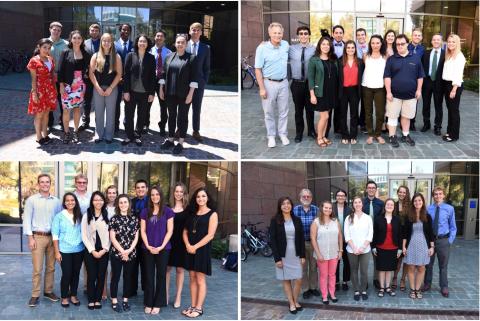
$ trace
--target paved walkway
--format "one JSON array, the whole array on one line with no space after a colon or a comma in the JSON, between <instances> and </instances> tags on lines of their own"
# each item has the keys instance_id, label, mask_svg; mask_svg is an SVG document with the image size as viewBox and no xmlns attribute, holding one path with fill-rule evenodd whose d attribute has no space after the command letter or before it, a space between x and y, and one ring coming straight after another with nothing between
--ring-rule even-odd
<instances>
[{"instance_id":1,"label":"paved walkway","mask_svg":"<svg viewBox=\"0 0 480 321\"><path fill-rule=\"evenodd\" d=\"M131 311L127 313L115 313L110 306L110 301L104 302L102 310L87 310L87 298L83 292L83 273L81 273L79 287L79 298L82 304L78 307L72 305L68 308L62 308L59 302L54 303L42 297L38 306L30 309L27 304L31 294L31 276L32 270L31 259L30 255L0 255L0 291L3 295L0 301L0 319L31 319L35 320L54 319L64 319L68 320L77 319L120 319L141 320L158 319L163 320L188 319L179 313L182 311L170 306L163 308L157 316L143 314L143 295L140 290L139 296L130 299ZM207 277L208 292L205 303L202 319L217 320L222 319L237 320L237 273L224 270L220 267L221 263L219 260L212 260L212 276ZM182 308L188 306L190 302L188 273L187 272L182 294ZM60 288L61 268L57 263L55 275L55 293L60 296ZM172 287L170 296L175 295ZM172 275L172 284L174 284L174 275ZM119 294L123 293L119 285Z\"/></svg>"},{"instance_id":2,"label":"paved walkway","mask_svg":"<svg viewBox=\"0 0 480 321\"><path fill-rule=\"evenodd\" d=\"M113 144L108 145L104 143L98 144L93 143L94 134L95 118L92 111L91 129L80 133L80 144L76 145L70 144L66 145L61 142L61 133L58 126L52 131L51 136L55 141L51 144L40 147L36 143L32 116L27 115L28 94L30 83L29 74L10 74L0 78L0 117L2 121L0 128L0 158L10 159L14 157L27 160L50 157L56 160L65 159L71 155L75 155L94 160L104 160L106 155L113 157L120 157L124 160L137 160L140 154L144 160L159 160L216 159L237 160L240 129L240 123L238 115L239 97L236 87L207 87L204 97L202 111L201 133L204 138L204 142L199 144L188 134L183 155L176 157L167 152L159 150L164 138L159 135L158 121L160 116L158 100L156 97L151 110L151 126L148 134L143 136L143 147L137 147L134 143L124 147L120 143L126 135L122 124L118 135ZM189 125L191 135L191 111ZM58 110L54 115L58 119ZM73 120L69 126L73 129ZM121 119L123 118L123 105Z\"/></svg>"},{"instance_id":3,"label":"paved walkway","mask_svg":"<svg viewBox=\"0 0 480 321\"><path fill-rule=\"evenodd\" d=\"M443 298L439 292L438 275L438 261L434 268L434 277L431 291L424 293L423 300L413 300L408 297L409 289L407 284L407 291L403 292L397 289L397 296L380 298L376 294L371 279L373 272L373 262L369 262L369 287L368 292L370 298L366 301L353 301L353 292L351 288L347 291L337 291L338 304L329 304L329 308L346 311L380 312L379 308L393 310L397 313L408 313L412 310L421 310L431 314L456 312L460 313L466 312L479 314L479 240L468 241L462 240L456 240L451 250L448 273L450 298ZM281 283L275 279L273 258L266 258L258 255L249 255L246 262L242 262L242 300L251 298L255 302L261 301L273 303L280 302L285 310L287 306ZM304 300L300 295L300 304L307 304L309 308L321 309L325 308L319 297ZM308 315L304 317L309 320L312 316ZM264 316L269 319L267 311Z\"/></svg>"},{"instance_id":4,"label":"paved walkway","mask_svg":"<svg viewBox=\"0 0 480 321\"><path fill-rule=\"evenodd\" d=\"M312 138L306 136L306 128L302 143L294 143L295 132L294 105L290 95L289 103L288 128L289 138L291 142L289 146L282 146L278 137L276 148L267 148L267 142L263 111L257 89L241 90L242 100L241 106L242 114L242 158L253 159L320 159L359 159L372 158L395 159L477 159L479 155L479 97L477 93L463 91L461 99L461 121L460 140L454 143L444 142L441 137L434 135L432 129L425 134L419 131L423 125L423 119L421 115L422 102L419 102L416 124L417 131L410 134L416 142L416 147L410 147L402 143L399 148L393 148L387 142L384 146L377 143L368 146L365 142L368 135L359 133L357 145L342 145L340 136L331 137L333 144L326 148L320 148ZM443 134L445 133L447 121L447 110L444 104ZM319 113L315 113L315 125L319 118ZM435 112L432 104L432 118ZM387 138L385 133L383 138Z\"/></svg>"}]
</instances>

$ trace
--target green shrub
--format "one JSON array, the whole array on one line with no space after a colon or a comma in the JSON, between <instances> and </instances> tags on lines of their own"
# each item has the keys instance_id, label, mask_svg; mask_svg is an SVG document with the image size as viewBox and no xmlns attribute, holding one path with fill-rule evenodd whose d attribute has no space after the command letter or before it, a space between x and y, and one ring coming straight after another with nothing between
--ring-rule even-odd
<instances>
[{"instance_id":1,"label":"green shrub","mask_svg":"<svg viewBox=\"0 0 480 321\"><path fill-rule=\"evenodd\" d=\"M212 242L212 247L211 254L213 258L220 259L225 255L228 250L228 243L226 239L214 239Z\"/></svg>"},{"instance_id":2,"label":"green shrub","mask_svg":"<svg viewBox=\"0 0 480 321\"><path fill-rule=\"evenodd\" d=\"M478 93L479 91L479 79L477 78L472 78L474 79L469 78L468 79L464 79L464 88L467 90L473 91Z\"/></svg>"}]
</instances>

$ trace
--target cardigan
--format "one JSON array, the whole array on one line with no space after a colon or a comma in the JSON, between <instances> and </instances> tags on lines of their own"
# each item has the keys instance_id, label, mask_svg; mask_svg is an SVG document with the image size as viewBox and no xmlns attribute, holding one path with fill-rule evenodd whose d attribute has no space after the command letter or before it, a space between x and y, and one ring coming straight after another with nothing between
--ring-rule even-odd
<instances>
[{"instance_id":1,"label":"cardigan","mask_svg":"<svg viewBox=\"0 0 480 321\"><path fill-rule=\"evenodd\" d=\"M67 83L65 84L71 85L73 82L75 67L75 62L74 53L73 49L67 48L60 54L59 63L58 61L59 66L58 75L58 82ZM82 71L82 77L86 82L88 79L88 72L91 56L85 49L81 50L84 62L84 68Z\"/></svg>"},{"instance_id":2,"label":"cardigan","mask_svg":"<svg viewBox=\"0 0 480 321\"><path fill-rule=\"evenodd\" d=\"M431 246L430 243L435 241L435 240L433 232L433 225L431 217L427 212L426 214L427 218L427 222L423 222L423 230L427 244L428 248L432 247ZM413 225L414 223L407 219L405 223L404 228L403 239L407 240L406 244L406 248L408 248L408 245L410 241L413 229Z\"/></svg>"},{"instance_id":3,"label":"cardigan","mask_svg":"<svg viewBox=\"0 0 480 321\"><path fill-rule=\"evenodd\" d=\"M150 95L155 95L156 77L156 72L155 57L151 54L149 52L145 52L144 57L142 63L141 73L140 77L146 93ZM129 93L132 91L131 86L131 80L132 74L136 74L140 73L139 57L137 52L131 52L127 54L125 61L123 83L123 92Z\"/></svg>"},{"instance_id":4,"label":"cardigan","mask_svg":"<svg viewBox=\"0 0 480 321\"><path fill-rule=\"evenodd\" d=\"M309 61L308 68L308 74L307 72L308 80L309 90L314 90L315 97L323 97L324 72L323 64L321 59L317 56L313 56ZM338 64L335 59L335 63L337 66L337 72L338 70Z\"/></svg>"},{"instance_id":5,"label":"cardigan","mask_svg":"<svg viewBox=\"0 0 480 321\"><path fill-rule=\"evenodd\" d=\"M387 227L387 222L386 218L382 215L377 217L374 222L374 230L373 239L371 245L373 249L378 245L383 243L386 239ZM391 226L392 224L392 236L393 244L399 248L403 247L402 246L402 239L403 233L399 217L395 215L392 215Z\"/></svg>"},{"instance_id":6,"label":"cardigan","mask_svg":"<svg viewBox=\"0 0 480 321\"><path fill-rule=\"evenodd\" d=\"M361 85L362 81L363 73L365 67L364 63L362 59L355 58L358 66L357 89L360 98L361 96ZM338 86L339 90L338 97L340 98L344 95L343 90L344 75L343 72L343 59L341 58L337 61L339 72L339 77L338 75L339 84Z\"/></svg>"},{"instance_id":7,"label":"cardigan","mask_svg":"<svg viewBox=\"0 0 480 321\"><path fill-rule=\"evenodd\" d=\"M82 218L81 226L82 238L84 244L89 254L95 250L96 238L96 233L97 231L103 248L108 252L111 244L109 232L108 225L104 220L102 215L97 219L94 218L93 221L88 222L88 216L86 213Z\"/></svg>"},{"instance_id":8,"label":"cardigan","mask_svg":"<svg viewBox=\"0 0 480 321\"><path fill-rule=\"evenodd\" d=\"M278 223L275 217L271 219L270 228L270 244L275 262L280 262L282 257L285 257L287 244L285 228L283 223ZM303 228L301 219L292 214L291 216L295 229L295 245L296 255L301 258L305 258L305 242Z\"/></svg>"},{"instance_id":9,"label":"cardigan","mask_svg":"<svg viewBox=\"0 0 480 321\"><path fill-rule=\"evenodd\" d=\"M52 223L52 227L51 231L52 235L52 240L57 240L60 252L65 253L76 253L80 252L84 250L84 245L82 241L81 228L80 223L74 223L70 218L68 213L66 209L64 209L55 216Z\"/></svg>"}]
</instances>

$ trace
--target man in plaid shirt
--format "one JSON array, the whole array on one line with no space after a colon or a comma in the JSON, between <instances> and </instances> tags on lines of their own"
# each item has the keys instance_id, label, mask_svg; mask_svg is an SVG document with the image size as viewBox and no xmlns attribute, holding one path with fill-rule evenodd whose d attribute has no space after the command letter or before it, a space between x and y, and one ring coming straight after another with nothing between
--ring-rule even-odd
<instances>
[{"instance_id":1,"label":"man in plaid shirt","mask_svg":"<svg viewBox=\"0 0 480 321\"><path fill-rule=\"evenodd\" d=\"M293 210L294 215L300 218L302 221L305 239L305 247L306 261L303 267L303 280L302 278L303 299L309 299L312 295L316 296L320 296L318 289L318 275L316 261L313 257L313 253L314 251L310 239L310 227L314 219L317 217L319 209L316 205L311 204L313 197L312 193L309 189L305 188L299 192L300 205L295 206Z\"/></svg>"}]
</instances>

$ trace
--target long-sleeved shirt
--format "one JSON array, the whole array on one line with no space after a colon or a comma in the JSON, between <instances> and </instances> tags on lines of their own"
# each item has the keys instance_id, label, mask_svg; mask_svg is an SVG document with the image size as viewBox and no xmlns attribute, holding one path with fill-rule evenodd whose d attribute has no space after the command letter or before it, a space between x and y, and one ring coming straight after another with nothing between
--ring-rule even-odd
<instances>
[{"instance_id":1,"label":"long-sleeved shirt","mask_svg":"<svg viewBox=\"0 0 480 321\"><path fill-rule=\"evenodd\" d=\"M364 213L359 217L356 215L354 215L353 223L350 223L350 219L348 216L345 220L344 225L344 232L345 242L348 244L346 248L348 253L353 253L353 250L348 242L352 240L354 245L358 248L363 247L366 240L367 241L372 242L373 238L373 222L370 216ZM364 250L362 254L370 252L370 243Z\"/></svg>"},{"instance_id":2,"label":"long-sleeved shirt","mask_svg":"<svg viewBox=\"0 0 480 321\"><path fill-rule=\"evenodd\" d=\"M50 38L49 38L53 43L50 50L51 50L51 54L54 60L55 66L55 72L59 72L60 64L58 63L60 59L60 57L64 49L66 49L69 43L65 40L60 38L55 42Z\"/></svg>"},{"instance_id":3,"label":"long-sleeved shirt","mask_svg":"<svg viewBox=\"0 0 480 321\"><path fill-rule=\"evenodd\" d=\"M58 213L55 217L52 223L52 237L53 241L58 240L59 248L60 252L65 253L77 253L83 251L85 247L82 240L81 227L81 223L79 222L74 223L69 213L65 209Z\"/></svg>"},{"instance_id":4,"label":"long-sleeved shirt","mask_svg":"<svg viewBox=\"0 0 480 321\"><path fill-rule=\"evenodd\" d=\"M413 43L409 43L408 46L408 51L414 55L418 56L420 59L421 60L425 52L425 48L423 44L419 44L415 45Z\"/></svg>"},{"instance_id":5,"label":"long-sleeved shirt","mask_svg":"<svg viewBox=\"0 0 480 321\"><path fill-rule=\"evenodd\" d=\"M438 205L439 207L438 233L437 235L435 230L432 232L438 236L442 236L448 234L449 234L449 243L452 244L455 239L457 231L456 223L455 218L455 212L453 206L443 202ZM427 209L428 214L432 217L432 226L434 225L436 208L438 204L431 204Z\"/></svg>"},{"instance_id":6,"label":"long-sleeved shirt","mask_svg":"<svg viewBox=\"0 0 480 321\"><path fill-rule=\"evenodd\" d=\"M39 192L27 198L25 205L23 216L23 233L26 235L33 235L33 232L50 232L53 219L56 214L62 210L61 202L57 197L50 195L46 197L42 196Z\"/></svg>"},{"instance_id":7,"label":"long-sleeved shirt","mask_svg":"<svg viewBox=\"0 0 480 321\"><path fill-rule=\"evenodd\" d=\"M337 57L337 58L341 58L343 56L343 52L345 44L343 41L338 42L335 40L333 40L334 51Z\"/></svg>"},{"instance_id":8,"label":"long-sleeved shirt","mask_svg":"<svg viewBox=\"0 0 480 321\"><path fill-rule=\"evenodd\" d=\"M305 240L310 242L310 227L315 218L317 217L319 209L316 205L311 204L308 211L309 212L305 212L303 205L299 205L295 206L293 210L293 214L301 219L303 227Z\"/></svg>"},{"instance_id":9,"label":"long-sleeved shirt","mask_svg":"<svg viewBox=\"0 0 480 321\"><path fill-rule=\"evenodd\" d=\"M372 218L372 221L379 215L383 212L384 205L383 201L375 197L371 200L367 197L363 199L363 206L362 211L368 215ZM373 213L370 213L370 201L372 201L373 209Z\"/></svg>"},{"instance_id":10,"label":"long-sleeved shirt","mask_svg":"<svg viewBox=\"0 0 480 321\"><path fill-rule=\"evenodd\" d=\"M169 50L165 45L161 47L161 50L160 54L162 61L162 68L165 64L165 60L168 54L169 54L173 51ZM155 62L157 66L158 63L158 59L160 48L159 49L156 45L151 48L150 52L155 58Z\"/></svg>"},{"instance_id":11,"label":"long-sleeved shirt","mask_svg":"<svg viewBox=\"0 0 480 321\"><path fill-rule=\"evenodd\" d=\"M299 43L300 44L290 45L289 50L288 58L291 70L292 79L300 80L307 80L308 67L308 63L310 59L315 53L315 46L308 44L305 46ZM301 60L303 48L305 48L304 53L304 60L303 65L304 73L303 79L302 78L302 60Z\"/></svg>"},{"instance_id":12,"label":"long-sleeved shirt","mask_svg":"<svg viewBox=\"0 0 480 321\"><path fill-rule=\"evenodd\" d=\"M357 57L360 59L362 59L364 54L368 53L368 43L366 42L363 44L359 44L361 43L356 42L357 50Z\"/></svg>"},{"instance_id":13,"label":"long-sleeved shirt","mask_svg":"<svg viewBox=\"0 0 480 321\"><path fill-rule=\"evenodd\" d=\"M91 194L87 192L82 196L81 196L75 191L74 193L76 196L78 200L82 215L85 215L90 204Z\"/></svg>"},{"instance_id":14,"label":"long-sleeved shirt","mask_svg":"<svg viewBox=\"0 0 480 321\"><path fill-rule=\"evenodd\" d=\"M463 74L466 61L462 53L460 51L455 58L446 59L444 65L443 70L442 79L448 81L452 81L452 85L457 85L458 87L462 86L463 80Z\"/></svg>"}]
</instances>

